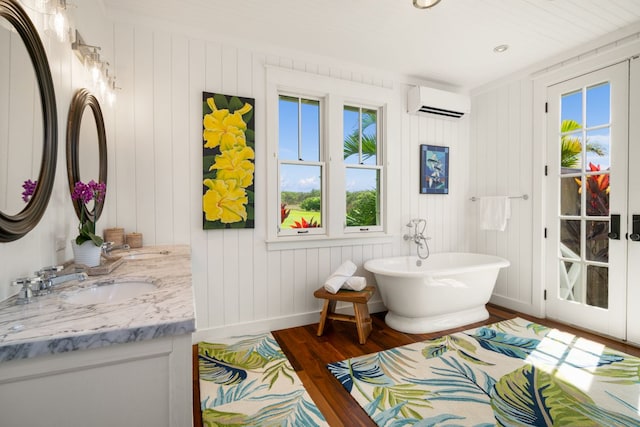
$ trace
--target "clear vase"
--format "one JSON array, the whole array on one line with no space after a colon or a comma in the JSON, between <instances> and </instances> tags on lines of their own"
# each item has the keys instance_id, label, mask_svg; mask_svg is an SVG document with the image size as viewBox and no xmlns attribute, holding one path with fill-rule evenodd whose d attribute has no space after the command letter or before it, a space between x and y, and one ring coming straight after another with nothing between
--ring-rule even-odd
<instances>
[{"instance_id":1,"label":"clear vase","mask_svg":"<svg viewBox=\"0 0 640 427\"><path fill-rule=\"evenodd\" d=\"M84 265L88 267L95 267L100 265L101 259L101 247L96 245L91 241L86 241L79 245L76 244L75 240L72 240L71 243L74 256L74 261L76 264L80 264Z\"/></svg>"}]
</instances>

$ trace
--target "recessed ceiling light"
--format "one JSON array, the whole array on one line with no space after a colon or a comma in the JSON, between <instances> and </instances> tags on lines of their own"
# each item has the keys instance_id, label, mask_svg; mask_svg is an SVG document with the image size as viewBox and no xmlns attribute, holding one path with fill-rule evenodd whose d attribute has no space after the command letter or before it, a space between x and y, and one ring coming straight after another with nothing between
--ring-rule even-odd
<instances>
[{"instance_id":1,"label":"recessed ceiling light","mask_svg":"<svg viewBox=\"0 0 640 427\"><path fill-rule=\"evenodd\" d=\"M505 44L501 44L503 45L499 45L495 47L494 47L493 51L497 53L501 53L506 51L507 49L508 51L509 46Z\"/></svg>"},{"instance_id":2,"label":"recessed ceiling light","mask_svg":"<svg viewBox=\"0 0 640 427\"><path fill-rule=\"evenodd\" d=\"M414 7L421 9L425 9L430 8L438 4L441 0L413 0L413 3Z\"/></svg>"}]
</instances>

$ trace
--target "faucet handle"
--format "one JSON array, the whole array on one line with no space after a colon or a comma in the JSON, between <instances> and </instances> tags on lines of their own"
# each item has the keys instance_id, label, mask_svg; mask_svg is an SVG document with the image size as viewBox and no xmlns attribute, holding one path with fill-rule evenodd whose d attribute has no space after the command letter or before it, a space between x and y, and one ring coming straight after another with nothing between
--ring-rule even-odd
<instances>
[{"instance_id":1,"label":"faucet handle","mask_svg":"<svg viewBox=\"0 0 640 427\"><path fill-rule=\"evenodd\" d=\"M36 291L38 290L42 281L41 277L25 277L19 278L11 282L11 286L22 286L19 292L16 304L27 304L30 302L33 295L33 290L31 286L34 284L38 284Z\"/></svg>"},{"instance_id":2,"label":"faucet handle","mask_svg":"<svg viewBox=\"0 0 640 427\"><path fill-rule=\"evenodd\" d=\"M33 283L37 283L41 281L41 278L36 276L32 276L34 277L26 277L18 278L12 281L11 284L13 286L27 286Z\"/></svg>"},{"instance_id":3,"label":"faucet handle","mask_svg":"<svg viewBox=\"0 0 640 427\"><path fill-rule=\"evenodd\" d=\"M56 265L58 266L51 266L45 267L35 272L36 275L40 276L45 275L49 275L54 274L62 270L63 270L64 267L60 265Z\"/></svg>"}]
</instances>

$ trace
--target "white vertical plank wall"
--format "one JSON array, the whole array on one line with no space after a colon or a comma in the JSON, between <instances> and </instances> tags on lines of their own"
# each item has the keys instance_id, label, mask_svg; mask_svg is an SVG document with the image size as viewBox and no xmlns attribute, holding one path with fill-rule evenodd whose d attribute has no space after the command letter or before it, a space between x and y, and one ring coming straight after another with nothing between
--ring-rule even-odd
<instances>
[{"instance_id":1,"label":"white vertical plank wall","mask_svg":"<svg viewBox=\"0 0 640 427\"><path fill-rule=\"evenodd\" d=\"M315 321L321 304L311 294L334 269L347 259L352 259L359 267L358 274L367 274L361 266L367 259L416 252L402 238L407 220L416 217L427 217L433 252L469 249L467 212L469 152L469 119L453 121L409 115L403 112L398 131L389 142L389 149L398 151L388 169L388 174L401 174L400 202L402 223L389 225L394 242L383 244L370 244L358 240L354 245L277 251L266 249L266 179L265 64L272 65L384 87L392 87L401 94L403 110L408 85L403 78L380 78L377 72L351 71L348 64L309 62L264 51L249 50L211 40L125 22L115 22L114 29L116 73L123 89L119 92L114 138L108 145L116 150L117 206L114 225L143 233L144 244L188 243L191 247L198 330L223 330L231 325L261 324L268 328L280 319L289 319L289 323ZM255 98L256 158L255 174L256 206L255 230L202 230L201 195L202 91ZM419 144L451 146L451 195L419 195Z\"/></svg>"},{"instance_id":2,"label":"white vertical plank wall","mask_svg":"<svg viewBox=\"0 0 640 427\"><path fill-rule=\"evenodd\" d=\"M532 199L533 178L532 163L533 150L532 127L532 85L530 80L524 79L503 84L485 92L475 94L472 98L472 118L470 144L471 162L470 169L471 194L478 197L500 195L517 196L528 194L529 200L511 199L511 217L505 231L480 231L477 202L467 202L473 221L470 241L473 251L497 255L509 260L512 266L501 271L491 301L503 306L527 312L532 308L532 277L531 273L533 236Z\"/></svg>"}]
</instances>

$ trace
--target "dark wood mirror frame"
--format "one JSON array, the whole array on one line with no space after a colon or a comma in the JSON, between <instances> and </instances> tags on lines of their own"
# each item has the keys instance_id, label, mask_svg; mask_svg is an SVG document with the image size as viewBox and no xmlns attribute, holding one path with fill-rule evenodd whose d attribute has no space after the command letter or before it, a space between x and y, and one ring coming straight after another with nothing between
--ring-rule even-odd
<instances>
[{"instance_id":1,"label":"dark wood mirror frame","mask_svg":"<svg viewBox=\"0 0 640 427\"><path fill-rule=\"evenodd\" d=\"M21 238L35 227L43 216L49 201L53 188L57 158L57 134L58 130L56 105L54 87L46 54L38 33L28 15L20 5L14 0L0 0L0 16L6 19L15 29L23 41L33 64L39 88L43 118L43 149L40 170L34 194L21 212L15 215L10 215L0 212L0 242L9 242ZM17 187L16 192L21 191Z\"/></svg>"},{"instance_id":2,"label":"dark wood mirror frame","mask_svg":"<svg viewBox=\"0 0 640 427\"><path fill-rule=\"evenodd\" d=\"M82 118L85 108L90 107L93 113L96 125L99 149L99 182L107 184L107 147L104 120L99 102L94 95L86 89L79 89L75 94L71 102L68 117L66 140L66 148L67 172L70 194L73 192L75 183L81 180L80 171L80 134ZM74 208L79 220L84 215L84 219L92 219L94 222L98 220L102 212L105 198L101 202L95 204L93 209L90 212L81 200L73 201Z\"/></svg>"}]
</instances>

